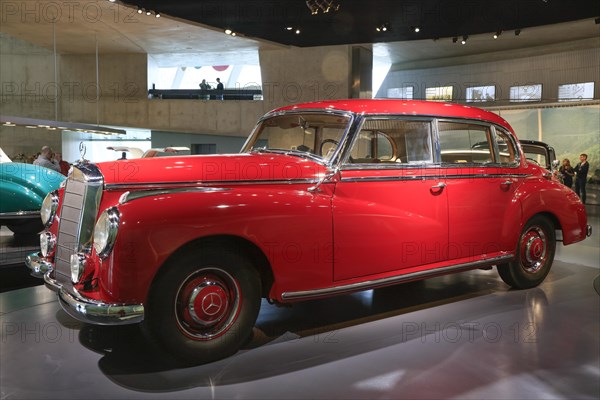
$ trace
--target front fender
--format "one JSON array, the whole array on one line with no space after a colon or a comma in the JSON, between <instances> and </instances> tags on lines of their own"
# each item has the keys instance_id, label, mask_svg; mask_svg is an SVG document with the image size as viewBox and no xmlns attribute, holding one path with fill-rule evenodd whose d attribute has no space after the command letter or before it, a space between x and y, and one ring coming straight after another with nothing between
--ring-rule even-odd
<instances>
[{"instance_id":1,"label":"front fender","mask_svg":"<svg viewBox=\"0 0 600 400\"><path fill-rule=\"evenodd\" d=\"M19 163L4 163L0 165L0 190L2 194L2 201L0 201L0 213L22 211L31 211L40 210L42 202L47 193L58 188L65 177L61 174L47 168L29 164Z\"/></svg>"},{"instance_id":2,"label":"front fender","mask_svg":"<svg viewBox=\"0 0 600 400\"><path fill-rule=\"evenodd\" d=\"M245 239L260 248L269 261L277 284L289 290L299 290L316 285L330 284L332 280L332 259L319 253L320 248L331 245L332 235L331 203L329 195L308 193L306 187L287 186L260 188L235 188L218 191L167 193L135 199L119 206L121 222L114 249L109 262L103 263L100 273L102 287L113 298L123 301L145 302L148 289L156 273L168 258L184 245L199 239L225 235Z\"/></svg>"}]
</instances>

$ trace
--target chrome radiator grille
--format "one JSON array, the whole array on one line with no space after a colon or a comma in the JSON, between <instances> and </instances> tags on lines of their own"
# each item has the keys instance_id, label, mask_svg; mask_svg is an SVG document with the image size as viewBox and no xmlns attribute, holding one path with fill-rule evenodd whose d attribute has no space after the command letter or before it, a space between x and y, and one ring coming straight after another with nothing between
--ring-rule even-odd
<instances>
[{"instance_id":1,"label":"chrome radiator grille","mask_svg":"<svg viewBox=\"0 0 600 400\"><path fill-rule=\"evenodd\" d=\"M94 164L86 164L74 167L67 180L64 192L64 196L60 213L60 222L58 230L55 260L55 279L62 284L70 284L70 261L71 255L81 252L87 252L91 251L93 229L98 211L99 204L102 192L103 181L101 173Z\"/></svg>"}]
</instances>

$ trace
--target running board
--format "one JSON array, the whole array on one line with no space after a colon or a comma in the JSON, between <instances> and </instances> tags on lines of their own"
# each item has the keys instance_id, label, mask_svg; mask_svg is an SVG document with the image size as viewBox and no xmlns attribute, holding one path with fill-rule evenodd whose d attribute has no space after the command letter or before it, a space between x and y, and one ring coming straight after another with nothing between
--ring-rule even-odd
<instances>
[{"instance_id":1,"label":"running board","mask_svg":"<svg viewBox=\"0 0 600 400\"><path fill-rule=\"evenodd\" d=\"M365 290L402 283L405 282L424 279L456 272L465 271L508 262L513 260L514 256L511 254L477 261L423 271L415 272L407 274L345 285L319 289L291 292L284 292L281 296L283 300L302 300L314 298L324 297Z\"/></svg>"}]
</instances>

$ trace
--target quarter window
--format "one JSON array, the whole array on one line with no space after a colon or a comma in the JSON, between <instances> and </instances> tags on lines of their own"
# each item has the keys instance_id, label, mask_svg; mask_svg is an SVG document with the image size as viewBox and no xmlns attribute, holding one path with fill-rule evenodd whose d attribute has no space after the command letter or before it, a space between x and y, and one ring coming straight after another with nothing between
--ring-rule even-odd
<instances>
[{"instance_id":1,"label":"quarter window","mask_svg":"<svg viewBox=\"0 0 600 400\"><path fill-rule=\"evenodd\" d=\"M497 128L496 129L496 139L498 147L499 157L499 161L501 164L516 165L516 151L512 141L509 136L509 134Z\"/></svg>"},{"instance_id":2,"label":"quarter window","mask_svg":"<svg viewBox=\"0 0 600 400\"><path fill-rule=\"evenodd\" d=\"M421 121L394 119L368 119L364 123L358 137L354 141L348 163L371 163L404 164L419 164L432 162L431 121Z\"/></svg>"},{"instance_id":3,"label":"quarter window","mask_svg":"<svg viewBox=\"0 0 600 400\"><path fill-rule=\"evenodd\" d=\"M444 163L454 163L483 164L493 162L493 145L491 139L490 129L488 126L458 122L450 122L442 121L438 124L440 143L441 161Z\"/></svg>"}]
</instances>

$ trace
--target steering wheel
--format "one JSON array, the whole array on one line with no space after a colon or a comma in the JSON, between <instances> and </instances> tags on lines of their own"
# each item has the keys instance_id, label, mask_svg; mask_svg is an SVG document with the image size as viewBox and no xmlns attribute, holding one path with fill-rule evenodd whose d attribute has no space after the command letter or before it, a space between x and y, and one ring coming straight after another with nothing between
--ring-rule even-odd
<instances>
[{"instance_id":1,"label":"steering wheel","mask_svg":"<svg viewBox=\"0 0 600 400\"><path fill-rule=\"evenodd\" d=\"M338 146L339 142L333 139L326 139L322 141L319 150L319 155L323 156L323 149L324 145L328 143L332 143Z\"/></svg>"},{"instance_id":2,"label":"steering wheel","mask_svg":"<svg viewBox=\"0 0 600 400\"><path fill-rule=\"evenodd\" d=\"M526 160L530 161L539 166L541 165L535 160L530 158L526 158Z\"/></svg>"}]
</instances>

